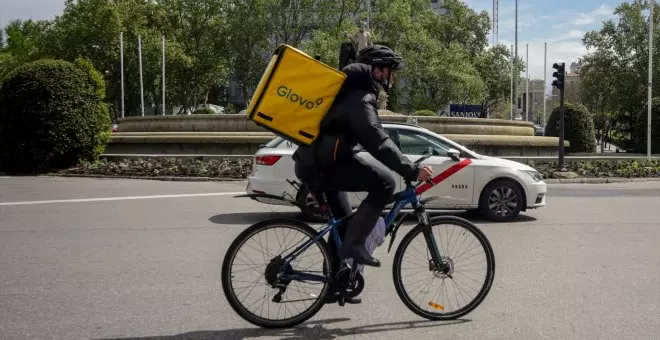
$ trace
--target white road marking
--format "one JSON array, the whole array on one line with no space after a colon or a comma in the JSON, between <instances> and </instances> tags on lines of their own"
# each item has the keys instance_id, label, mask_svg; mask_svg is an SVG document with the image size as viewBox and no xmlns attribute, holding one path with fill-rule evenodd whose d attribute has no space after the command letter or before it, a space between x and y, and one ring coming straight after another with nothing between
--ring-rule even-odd
<instances>
[{"instance_id":1,"label":"white road marking","mask_svg":"<svg viewBox=\"0 0 660 340\"><path fill-rule=\"evenodd\" d=\"M219 192L217 193L184 194L162 195L138 196L110 197L93 198L71 199L50 200L34 201L1 202L0 201L0 206L30 205L42 204L63 203L97 202L104 201L134 200L145 199L175 198L193 197L216 196L224 196L245 194L245 192Z\"/></svg>"},{"instance_id":2,"label":"white road marking","mask_svg":"<svg viewBox=\"0 0 660 340\"><path fill-rule=\"evenodd\" d=\"M5 176L0 176L0 179L8 179L11 177Z\"/></svg>"}]
</instances>

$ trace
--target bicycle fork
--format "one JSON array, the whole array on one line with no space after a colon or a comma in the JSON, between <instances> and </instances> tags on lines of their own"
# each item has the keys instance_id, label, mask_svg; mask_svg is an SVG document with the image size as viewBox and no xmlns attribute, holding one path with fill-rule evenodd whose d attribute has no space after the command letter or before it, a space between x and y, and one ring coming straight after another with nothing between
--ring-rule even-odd
<instances>
[{"instance_id":1,"label":"bicycle fork","mask_svg":"<svg viewBox=\"0 0 660 340\"><path fill-rule=\"evenodd\" d=\"M430 219L423 205L420 204L415 207L415 211L421 224L423 225L422 233L427 243L427 247L431 254L431 259L429 262L429 270L441 272L451 278L454 279L449 272L450 269L449 264L444 262L431 228Z\"/></svg>"}]
</instances>

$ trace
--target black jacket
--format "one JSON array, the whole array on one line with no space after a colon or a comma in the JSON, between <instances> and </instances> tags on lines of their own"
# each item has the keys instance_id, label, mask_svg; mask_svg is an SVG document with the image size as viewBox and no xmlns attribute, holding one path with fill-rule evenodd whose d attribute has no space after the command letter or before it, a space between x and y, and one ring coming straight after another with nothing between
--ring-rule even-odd
<instances>
[{"instance_id":1,"label":"black jacket","mask_svg":"<svg viewBox=\"0 0 660 340\"><path fill-rule=\"evenodd\" d=\"M405 179L412 181L416 179L419 168L403 155L384 129L381 124L377 109L377 97L380 91L378 84L373 81L371 74L371 66L359 63L354 63L345 67L342 71L348 75L333 104L321 124L321 133L311 146L300 146L294 154L294 160L308 166L313 166L321 170L331 165L338 166L348 157L355 157L354 153L358 144L383 164L400 175Z\"/></svg>"}]
</instances>

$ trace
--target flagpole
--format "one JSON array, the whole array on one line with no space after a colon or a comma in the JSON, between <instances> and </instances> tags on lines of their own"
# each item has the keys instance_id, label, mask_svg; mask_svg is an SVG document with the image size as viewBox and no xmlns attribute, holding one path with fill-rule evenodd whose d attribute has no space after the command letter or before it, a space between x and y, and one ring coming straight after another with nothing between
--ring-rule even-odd
<instances>
[{"instance_id":1,"label":"flagpole","mask_svg":"<svg viewBox=\"0 0 660 340\"><path fill-rule=\"evenodd\" d=\"M514 72L514 48L512 44L511 46L511 70L510 74L511 78L510 85L511 83L510 90L510 119L513 120L513 111L515 103L515 100L513 90L514 87L513 82L514 76L513 78Z\"/></svg>"},{"instance_id":2,"label":"flagpole","mask_svg":"<svg viewBox=\"0 0 660 340\"><path fill-rule=\"evenodd\" d=\"M515 0L515 56L514 60L518 58L518 0ZM518 94L518 86L520 75L519 71L515 76L514 95L516 115L517 118L518 114L518 99L519 101Z\"/></svg>"},{"instance_id":3,"label":"flagpole","mask_svg":"<svg viewBox=\"0 0 660 340\"><path fill-rule=\"evenodd\" d=\"M528 48L529 44L526 44L526 85L525 102L526 100L525 107L525 121L529 121L529 106L530 108L529 99L529 57Z\"/></svg>"},{"instance_id":4,"label":"flagpole","mask_svg":"<svg viewBox=\"0 0 660 340\"><path fill-rule=\"evenodd\" d=\"M125 117L124 96L125 96L124 91L124 68L123 47L123 32L121 32L120 35L120 66L121 72L120 70L121 76L121 117L123 118Z\"/></svg>"},{"instance_id":5,"label":"flagpole","mask_svg":"<svg viewBox=\"0 0 660 340\"><path fill-rule=\"evenodd\" d=\"M649 23L649 43L648 52L649 56L648 77L648 85L647 114L647 157L650 158L651 154L652 114L652 72L653 40L653 29L654 25L653 20L655 0L651 0Z\"/></svg>"},{"instance_id":6,"label":"flagpole","mask_svg":"<svg viewBox=\"0 0 660 340\"><path fill-rule=\"evenodd\" d=\"M162 38L162 116L166 115L166 83L165 62L166 64L165 55L165 36L163 33Z\"/></svg>"},{"instance_id":7,"label":"flagpole","mask_svg":"<svg viewBox=\"0 0 660 340\"><path fill-rule=\"evenodd\" d=\"M543 120L542 125L545 129L546 123L546 101L547 79L547 43L548 42L544 43L544 67L543 71L544 77L543 98Z\"/></svg>"},{"instance_id":8,"label":"flagpole","mask_svg":"<svg viewBox=\"0 0 660 340\"><path fill-rule=\"evenodd\" d=\"M138 35L138 44L139 64L140 85L141 105L141 115L144 116L144 104L143 85L143 81L142 62L141 41L141 37L142 36Z\"/></svg>"}]
</instances>

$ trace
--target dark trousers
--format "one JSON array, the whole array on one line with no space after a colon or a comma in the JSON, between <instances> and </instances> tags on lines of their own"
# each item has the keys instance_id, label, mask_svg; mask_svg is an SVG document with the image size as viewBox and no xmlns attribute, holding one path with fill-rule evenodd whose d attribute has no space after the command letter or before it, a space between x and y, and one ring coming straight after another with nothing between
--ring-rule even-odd
<instances>
[{"instance_id":1,"label":"dark trousers","mask_svg":"<svg viewBox=\"0 0 660 340\"><path fill-rule=\"evenodd\" d=\"M364 243L367 237L372 230L385 207L390 201L396 187L395 181L391 174L379 167L369 164L362 159L353 157L319 171L312 167L306 167L297 162L295 168L296 176L313 190L324 193L333 216L340 218L348 215L352 210L348 199L347 192L369 192L348 223L340 225L338 229L342 242L349 243ZM340 260L331 234L329 240L333 260L337 266Z\"/></svg>"}]
</instances>

